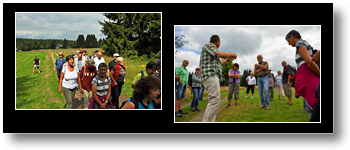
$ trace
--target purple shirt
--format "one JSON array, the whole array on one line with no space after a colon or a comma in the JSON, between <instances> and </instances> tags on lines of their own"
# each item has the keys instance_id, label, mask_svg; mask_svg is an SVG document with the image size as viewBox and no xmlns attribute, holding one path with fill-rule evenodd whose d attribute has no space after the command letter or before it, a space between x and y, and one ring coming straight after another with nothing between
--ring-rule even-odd
<instances>
[{"instance_id":1,"label":"purple shirt","mask_svg":"<svg viewBox=\"0 0 350 150\"><path fill-rule=\"evenodd\" d=\"M231 83L240 83L240 82L239 78L235 78L229 77L229 82ZM236 70L235 72L232 68L231 70L230 68L229 73L234 74L240 74L240 71ZM234 81L233 79L235 79L235 82Z\"/></svg>"}]
</instances>

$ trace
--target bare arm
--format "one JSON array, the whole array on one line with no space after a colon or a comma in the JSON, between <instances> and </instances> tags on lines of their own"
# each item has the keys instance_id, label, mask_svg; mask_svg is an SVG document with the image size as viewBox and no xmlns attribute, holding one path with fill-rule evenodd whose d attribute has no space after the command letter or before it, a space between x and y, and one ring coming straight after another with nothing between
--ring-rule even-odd
<instances>
[{"instance_id":1,"label":"bare arm","mask_svg":"<svg viewBox=\"0 0 350 150\"><path fill-rule=\"evenodd\" d=\"M133 102L129 102L125 103L125 105L120 109L134 109L135 108L135 104L134 106Z\"/></svg>"},{"instance_id":2,"label":"bare arm","mask_svg":"<svg viewBox=\"0 0 350 150\"><path fill-rule=\"evenodd\" d=\"M64 77L64 73L62 71L61 74L59 84L59 88L58 92L61 93L62 87L62 82Z\"/></svg>"},{"instance_id":3,"label":"bare arm","mask_svg":"<svg viewBox=\"0 0 350 150\"><path fill-rule=\"evenodd\" d=\"M302 46L300 46L299 48L298 46L298 51L301 56L304 60L307 65L313 72L319 76L320 76L320 71L318 67L315 62L312 61L312 59L307 50L306 47Z\"/></svg>"}]
</instances>

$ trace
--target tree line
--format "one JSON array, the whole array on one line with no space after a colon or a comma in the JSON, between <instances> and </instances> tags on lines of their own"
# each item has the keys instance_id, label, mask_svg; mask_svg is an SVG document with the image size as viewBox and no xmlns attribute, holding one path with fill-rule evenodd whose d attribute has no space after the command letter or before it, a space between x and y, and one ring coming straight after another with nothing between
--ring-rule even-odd
<instances>
[{"instance_id":1,"label":"tree line","mask_svg":"<svg viewBox=\"0 0 350 150\"><path fill-rule=\"evenodd\" d=\"M16 38L16 48L23 51L35 50L44 49L49 49L64 48L62 49L71 48L94 48L101 47L102 44L104 39L99 38L98 42L94 34L88 34L85 41L84 35L80 34L77 39L78 40L67 40L66 38L62 40L63 39L41 39L21 38Z\"/></svg>"}]
</instances>

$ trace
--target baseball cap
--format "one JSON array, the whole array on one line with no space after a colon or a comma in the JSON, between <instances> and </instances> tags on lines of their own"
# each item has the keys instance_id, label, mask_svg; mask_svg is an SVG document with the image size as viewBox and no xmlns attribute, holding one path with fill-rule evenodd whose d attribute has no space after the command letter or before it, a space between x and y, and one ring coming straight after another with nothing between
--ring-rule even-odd
<instances>
[{"instance_id":1,"label":"baseball cap","mask_svg":"<svg viewBox=\"0 0 350 150\"><path fill-rule=\"evenodd\" d=\"M94 65L95 63L93 59L88 59L87 63L89 67L95 66Z\"/></svg>"},{"instance_id":2,"label":"baseball cap","mask_svg":"<svg viewBox=\"0 0 350 150\"><path fill-rule=\"evenodd\" d=\"M118 53L114 53L113 56L115 57L119 57L119 54Z\"/></svg>"}]
</instances>

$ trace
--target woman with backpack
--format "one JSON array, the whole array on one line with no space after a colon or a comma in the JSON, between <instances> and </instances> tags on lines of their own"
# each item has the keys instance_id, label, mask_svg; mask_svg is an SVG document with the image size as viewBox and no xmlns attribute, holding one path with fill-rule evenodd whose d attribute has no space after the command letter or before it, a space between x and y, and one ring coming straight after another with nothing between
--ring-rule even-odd
<instances>
[{"instance_id":1,"label":"woman with backpack","mask_svg":"<svg viewBox=\"0 0 350 150\"><path fill-rule=\"evenodd\" d=\"M160 93L159 93L158 89L162 88L161 87L160 81L156 78L152 77L143 77L136 83L135 88L133 92L133 97L132 97L127 101L123 102L121 109L155 109L155 101L154 101Z\"/></svg>"},{"instance_id":2,"label":"woman with backpack","mask_svg":"<svg viewBox=\"0 0 350 150\"><path fill-rule=\"evenodd\" d=\"M109 76L106 75L107 69L107 64L106 64L102 62L102 63L99 64L98 69L98 75L94 77L91 83L92 85L92 97L90 102L89 109L112 109L115 107L114 106L110 100L109 101L111 94L111 81L112 81Z\"/></svg>"},{"instance_id":3,"label":"woman with backpack","mask_svg":"<svg viewBox=\"0 0 350 150\"><path fill-rule=\"evenodd\" d=\"M61 93L63 87L63 93L65 97L66 101L66 108L68 109L72 109L72 105L73 99L75 95L76 90L78 90L78 84L82 83L81 82L80 80L80 76L78 72L78 68L73 66L74 60L75 59L71 56L73 55L68 55L66 58L68 64L66 67L62 68L62 71L60 77L59 88L58 92ZM81 86L80 84L79 87Z\"/></svg>"},{"instance_id":4,"label":"woman with backpack","mask_svg":"<svg viewBox=\"0 0 350 150\"><path fill-rule=\"evenodd\" d=\"M315 108L320 99L315 97L315 90L318 85L319 85L320 81L320 70L316 63L312 61L312 57L314 53L313 47L305 40L302 39L300 34L297 30L292 30L286 35L285 39L292 47L296 47L295 59L297 66L297 71L295 77L295 89L296 93L305 98L308 105L313 109Z\"/></svg>"},{"instance_id":5,"label":"woman with backpack","mask_svg":"<svg viewBox=\"0 0 350 150\"><path fill-rule=\"evenodd\" d=\"M121 93L123 84L127 81L125 80L126 70L124 64L123 66L124 60L123 62L123 57L119 57L115 59L117 60L116 61L117 65L116 65L112 68L110 76L112 80L111 86L112 96L112 102L117 110L118 108L119 110L119 97Z\"/></svg>"}]
</instances>

